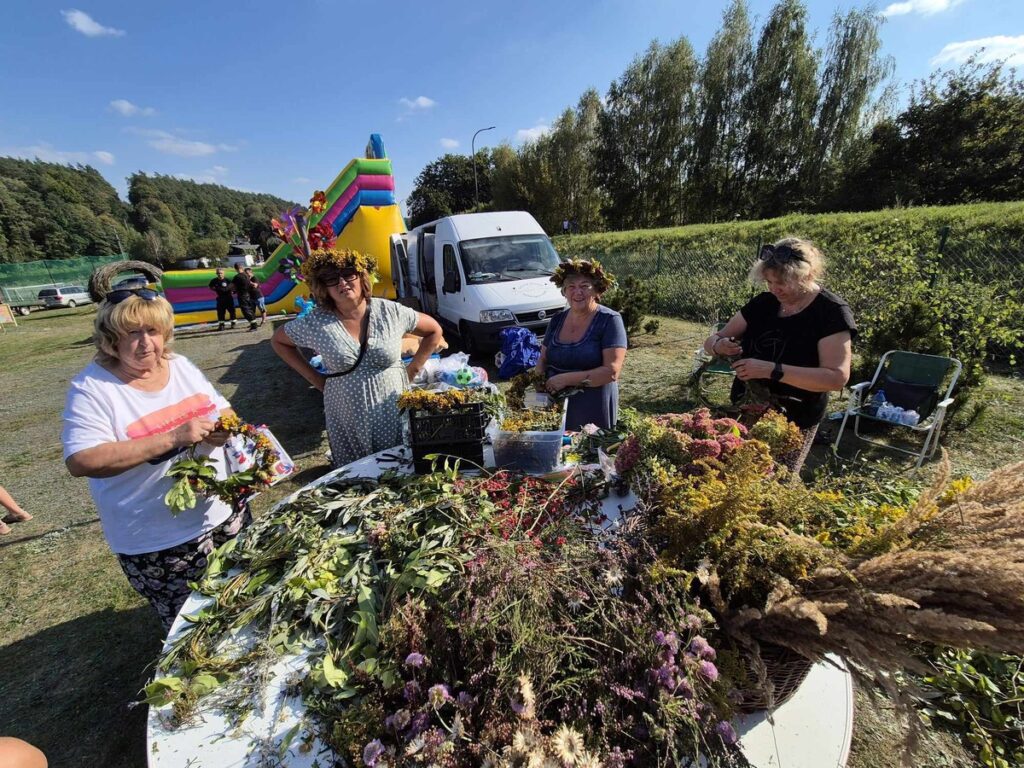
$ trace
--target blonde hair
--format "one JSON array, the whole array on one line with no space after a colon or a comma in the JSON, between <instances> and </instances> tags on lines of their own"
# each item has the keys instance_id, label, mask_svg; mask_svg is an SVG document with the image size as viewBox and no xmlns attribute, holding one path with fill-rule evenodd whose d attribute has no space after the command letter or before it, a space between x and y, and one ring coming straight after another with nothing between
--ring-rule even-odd
<instances>
[{"instance_id":1,"label":"blonde hair","mask_svg":"<svg viewBox=\"0 0 1024 768\"><path fill-rule=\"evenodd\" d=\"M103 300L98 306L94 326L93 340L97 350L95 358L100 364L109 365L118 362L117 344L134 330L147 327L155 327L162 333L164 340L163 358L169 358L173 341L174 317L173 310L169 302L162 297L146 300L138 296L130 296L124 300L113 304Z\"/></svg>"},{"instance_id":2,"label":"blonde hair","mask_svg":"<svg viewBox=\"0 0 1024 768\"><path fill-rule=\"evenodd\" d=\"M825 259L818 247L809 240L793 237L786 237L769 246L774 249L785 248L797 254L799 258L787 260L762 259L760 255L749 270L749 280L758 285L765 280L764 272L770 269L782 282L795 284L808 287L822 278L825 273Z\"/></svg>"},{"instance_id":3,"label":"blonde hair","mask_svg":"<svg viewBox=\"0 0 1024 768\"><path fill-rule=\"evenodd\" d=\"M320 307L329 308L334 306L334 302L329 293L329 288L323 282L324 273L337 271L338 267L328 263L311 271L307 280L310 292ZM360 300L364 299L369 300L372 296L372 279L370 273L366 271L358 271L358 277L362 290L362 295Z\"/></svg>"}]
</instances>

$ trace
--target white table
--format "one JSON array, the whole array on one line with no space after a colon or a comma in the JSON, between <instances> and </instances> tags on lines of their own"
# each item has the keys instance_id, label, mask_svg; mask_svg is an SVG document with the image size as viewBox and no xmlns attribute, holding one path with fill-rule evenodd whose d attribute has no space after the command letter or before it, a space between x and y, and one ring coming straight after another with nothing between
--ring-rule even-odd
<instances>
[{"instance_id":1,"label":"white table","mask_svg":"<svg viewBox=\"0 0 1024 768\"><path fill-rule=\"evenodd\" d=\"M150 768L255 768L268 764L285 764L292 768L311 768L320 756L319 765L330 764L324 757L325 747L315 739L305 746L301 737L311 732L305 729L304 708L299 697L284 694L290 682L303 676L305 656L286 657L273 666L255 712L234 732L227 716L212 706L201 710L193 724L172 730L166 727L169 709L152 707L150 711L147 736ZM745 756L757 768L844 768L852 736L853 691L850 673L837 657L830 663L823 662L814 666L802 686L774 713L762 712L740 717L734 722ZM376 477L389 468L411 472L411 462L399 463L381 460L382 455L410 456L409 449L397 448L366 457L325 475L302 490L324 484L344 472L354 477ZM168 636L165 649L190 625L183 617L201 609L210 599L195 593L184 604ZM625 497L608 496L601 507L610 528L618 524L624 510L632 509L636 500L631 494ZM289 733L297 734L287 749L280 746ZM485 463L493 463L489 445L485 449ZM301 490L280 503L291 501Z\"/></svg>"}]
</instances>

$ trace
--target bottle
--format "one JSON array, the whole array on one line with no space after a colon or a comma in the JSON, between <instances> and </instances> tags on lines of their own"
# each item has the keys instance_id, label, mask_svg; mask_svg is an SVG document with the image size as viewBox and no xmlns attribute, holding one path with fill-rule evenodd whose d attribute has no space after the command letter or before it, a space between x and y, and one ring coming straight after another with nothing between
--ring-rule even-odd
<instances>
[{"instance_id":1,"label":"bottle","mask_svg":"<svg viewBox=\"0 0 1024 768\"><path fill-rule=\"evenodd\" d=\"M886 397L884 389L879 389L875 391L871 400L871 404L877 407L884 405L886 402Z\"/></svg>"}]
</instances>

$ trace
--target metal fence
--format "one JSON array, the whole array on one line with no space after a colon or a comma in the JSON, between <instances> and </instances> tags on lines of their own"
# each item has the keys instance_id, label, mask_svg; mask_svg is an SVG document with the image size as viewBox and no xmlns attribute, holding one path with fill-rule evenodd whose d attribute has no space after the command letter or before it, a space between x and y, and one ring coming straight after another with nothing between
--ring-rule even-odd
<instances>
[{"instance_id":1,"label":"metal fence","mask_svg":"<svg viewBox=\"0 0 1024 768\"><path fill-rule=\"evenodd\" d=\"M38 293L40 289L69 285L79 285L85 287L93 270L99 266L115 261L127 260L127 254L115 254L104 256L91 256L62 260L42 260L19 263L0 264L0 296L7 303L17 306L26 306L38 303Z\"/></svg>"},{"instance_id":2,"label":"metal fence","mask_svg":"<svg viewBox=\"0 0 1024 768\"><path fill-rule=\"evenodd\" d=\"M648 250L590 252L574 247L571 255L598 259L620 280L633 276L655 289L657 295L656 312L663 315L710 323L726 320L760 289L750 284L746 277L761 245L721 243L713 246L703 242L699 248L687 249L665 245L654 245ZM981 238L955 239L945 231L938 233L935 249L916 253L879 255L869 252L830 253L825 285L854 303L858 297L880 303L893 294L884 277L887 269L894 279L933 282L940 277L959 283L997 287L1008 297L1024 292L1024 243L992 243ZM866 298L865 289L876 294Z\"/></svg>"}]
</instances>

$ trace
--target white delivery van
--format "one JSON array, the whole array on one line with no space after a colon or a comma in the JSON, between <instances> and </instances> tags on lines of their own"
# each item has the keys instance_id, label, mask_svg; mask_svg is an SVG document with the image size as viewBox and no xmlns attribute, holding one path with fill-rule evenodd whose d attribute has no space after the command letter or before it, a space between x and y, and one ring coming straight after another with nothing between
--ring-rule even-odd
<instances>
[{"instance_id":1,"label":"white delivery van","mask_svg":"<svg viewBox=\"0 0 1024 768\"><path fill-rule=\"evenodd\" d=\"M458 333L466 352L493 351L500 346L499 330L509 326L522 326L542 337L552 316L566 307L566 302L558 288L549 279L561 261L550 240L533 217L525 212L495 212L454 215L420 226L405 234L392 236L392 272L399 298L419 304L421 310L437 318L445 330Z\"/></svg>"}]
</instances>

